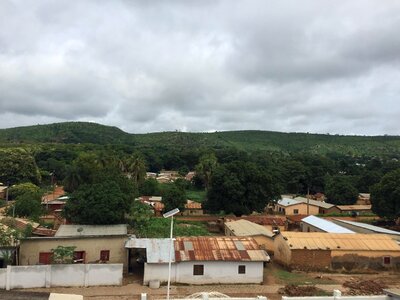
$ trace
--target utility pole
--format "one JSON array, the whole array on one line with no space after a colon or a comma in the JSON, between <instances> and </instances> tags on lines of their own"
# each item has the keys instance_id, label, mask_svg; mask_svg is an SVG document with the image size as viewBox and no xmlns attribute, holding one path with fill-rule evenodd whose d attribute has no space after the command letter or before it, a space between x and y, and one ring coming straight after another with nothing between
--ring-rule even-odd
<instances>
[{"instance_id":1,"label":"utility pole","mask_svg":"<svg viewBox=\"0 0 400 300\"><path fill-rule=\"evenodd\" d=\"M307 215L309 215L309 185L307 188Z\"/></svg>"}]
</instances>

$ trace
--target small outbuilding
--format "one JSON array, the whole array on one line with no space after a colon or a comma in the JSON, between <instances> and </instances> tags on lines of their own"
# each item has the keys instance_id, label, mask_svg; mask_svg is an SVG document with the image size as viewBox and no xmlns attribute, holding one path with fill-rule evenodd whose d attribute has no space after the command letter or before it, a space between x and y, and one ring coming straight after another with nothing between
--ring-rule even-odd
<instances>
[{"instance_id":1,"label":"small outbuilding","mask_svg":"<svg viewBox=\"0 0 400 300\"><path fill-rule=\"evenodd\" d=\"M348 270L371 269L379 270L384 269L400 269L400 245L388 236L376 234L354 234L332 233L306 232L283 232L275 237L275 247L274 260L290 268L306 270L324 270L328 269L337 270Z\"/></svg>"}]
</instances>

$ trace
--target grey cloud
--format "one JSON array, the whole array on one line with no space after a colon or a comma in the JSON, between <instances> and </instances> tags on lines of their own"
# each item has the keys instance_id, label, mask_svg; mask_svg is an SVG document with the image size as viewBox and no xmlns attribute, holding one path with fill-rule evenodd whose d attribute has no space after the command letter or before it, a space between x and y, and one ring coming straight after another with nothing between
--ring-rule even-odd
<instances>
[{"instance_id":1,"label":"grey cloud","mask_svg":"<svg viewBox=\"0 0 400 300\"><path fill-rule=\"evenodd\" d=\"M26 2L21 0L0 2L0 127L4 127L70 120L85 120L118 126L130 132L146 132L168 130L202 131L217 130L250 129L369 134L400 133L397 118L400 108L398 103L400 75L399 67L400 39L398 33L400 4L396 1L337 1L307 0L298 5L288 1L175 1L171 2L159 1L45 1Z\"/></svg>"}]
</instances>

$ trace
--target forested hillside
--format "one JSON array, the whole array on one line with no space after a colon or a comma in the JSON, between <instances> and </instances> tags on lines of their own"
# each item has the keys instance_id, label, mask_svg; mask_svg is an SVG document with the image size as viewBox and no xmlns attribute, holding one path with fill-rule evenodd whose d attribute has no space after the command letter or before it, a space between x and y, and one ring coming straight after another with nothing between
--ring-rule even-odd
<instances>
[{"instance_id":1,"label":"forested hillside","mask_svg":"<svg viewBox=\"0 0 400 300\"><path fill-rule=\"evenodd\" d=\"M203 148L222 149L231 148L242 151L248 151L289 152L308 152L318 154L326 154L332 152L348 155L365 155L369 156L378 155L400 155L400 136L378 136L374 137L362 136L350 136L298 133L285 133L266 131L234 131L207 133L165 132L142 134L129 134L115 127L83 122L68 122L45 125L41 125L4 129L0 129L0 144L13 144L59 143L64 144L108 144L132 146L137 149L175 148L184 149L196 149Z\"/></svg>"}]
</instances>

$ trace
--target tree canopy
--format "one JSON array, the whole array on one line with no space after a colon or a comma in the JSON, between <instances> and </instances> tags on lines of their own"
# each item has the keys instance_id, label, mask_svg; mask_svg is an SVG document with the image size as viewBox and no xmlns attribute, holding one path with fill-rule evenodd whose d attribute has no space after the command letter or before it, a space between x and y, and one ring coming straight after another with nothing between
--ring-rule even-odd
<instances>
[{"instance_id":1,"label":"tree canopy","mask_svg":"<svg viewBox=\"0 0 400 300\"><path fill-rule=\"evenodd\" d=\"M400 218L400 169L397 169L386 174L378 184L374 185L371 189L371 196L372 208L373 212L380 216L380 217L384 217L392 220Z\"/></svg>"},{"instance_id":2,"label":"tree canopy","mask_svg":"<svg viewBox=\"0 0 400 300\"><path fill-rule=\"evenodd\" d=\"M227 213L233 213L236 215L249 214L255 211L259 212L263 211L268 202L272 200L280 198L280 188L266 170L262 169L252 162L240 162L239 161L218 166L215 171L212 179L207 201L205 203L205 208L210 211L215 212L223 211Z\"/></svg>"},{"instance_id":3,"label":"tree canopy","mask_svg":"<svg viewBox=\"0 0 400 300\"><path fill-rule=\"evenodd\" d=\"M162 199L162 201L165 206L164 211L169 211L173 209L177 208L181 211L185 210L186 198L186 194L184 189L183 189L179 186L175 184L173 184L163 192Z\"/></svg>"},{"instance_id":4,"label":"tree canopy","mask_svg":"<svg viewBox=\"0 0 400 300\"><path fill-rule=\"evenodd\" d=\"M327 179L326 190L326 195L330 203L338 205L350 205L355 204L358 196L358 190L352 185L350 176L335 176Z\"/></svg>"}]
</instances>

